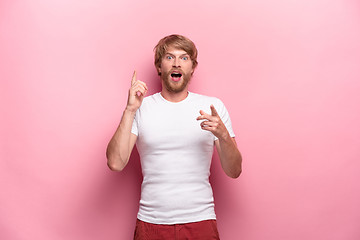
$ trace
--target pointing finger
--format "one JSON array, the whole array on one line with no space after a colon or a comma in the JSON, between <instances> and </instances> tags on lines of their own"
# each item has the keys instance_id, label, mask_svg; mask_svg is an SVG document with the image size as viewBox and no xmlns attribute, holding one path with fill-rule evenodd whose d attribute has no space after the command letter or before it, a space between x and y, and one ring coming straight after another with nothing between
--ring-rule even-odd
<instances>
[{"instance_id":1,"label":"pointing finger","mask_svg":"<svg viewBox=\"0 0 360 240\"><path fill-rule=\"evenodd\" d=\"M137 74L135 69L134 71L131 82L132 85L136 82L137 78Z\"/></svg>"},{"instance_id":2,"label":"pointing finger","mask_svg":"<svg viewBox=\"0 0 360 240\"><path fill-rule=\"evenodd\" d=\"M214 116L218 116L218 114L214 106L212 105L210 106L211 110L211 115Z\"/></svg>"}]
</instances>

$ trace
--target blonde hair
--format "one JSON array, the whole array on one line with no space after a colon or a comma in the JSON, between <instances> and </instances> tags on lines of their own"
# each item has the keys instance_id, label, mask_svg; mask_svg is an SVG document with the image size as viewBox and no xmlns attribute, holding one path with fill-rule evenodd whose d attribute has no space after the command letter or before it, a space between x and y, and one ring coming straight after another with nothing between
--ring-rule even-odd
<instances>
[{"instance_id":1,"label":"blonde hair","mask_svg":"<svg viewBox=\"0 0 360 240\"><path fill-rule=\"evenodd\" d=\"M154 63L159 75L160 75L160 73L158 69L160 67L162 59L166 53L167 50L170 46L179 49L183 50L189 55L193 65L193 69L195 69L198 64L197 59L198 52L195 45L191 40L186 37L181 35L174 34L165 37L161 39L155 47L154 49L155 55Z\"/></svg>"}]
</instances>

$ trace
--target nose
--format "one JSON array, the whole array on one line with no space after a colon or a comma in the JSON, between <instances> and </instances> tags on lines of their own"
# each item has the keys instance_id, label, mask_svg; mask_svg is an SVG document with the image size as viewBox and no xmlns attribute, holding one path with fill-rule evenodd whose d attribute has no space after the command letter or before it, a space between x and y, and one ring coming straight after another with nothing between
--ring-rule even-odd
<instances>
[{"instance_id":1,"label":"nose","mask_svg":"<svg viewBox=\"0 0 360 240\"><path fill-rule=\"evenodd\" d=\"M175 57L173 61L173 67L177 68L180 67L180 63L179 58Z\"/></svg>"}]
</instances>

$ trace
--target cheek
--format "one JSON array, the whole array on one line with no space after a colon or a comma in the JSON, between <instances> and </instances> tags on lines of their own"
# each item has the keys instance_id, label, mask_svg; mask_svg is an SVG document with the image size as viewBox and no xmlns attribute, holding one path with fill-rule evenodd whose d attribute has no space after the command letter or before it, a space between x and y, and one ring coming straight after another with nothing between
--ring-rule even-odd
<instances>
[{"instance_id":1,"label":"cheek","mask_svg":"<svg viewBox=\"0 0 360 240\"><path fill-rule=\"evenodd\" d=\"M193 69L192 65L191 65L187 67L187 72L188 72L192 75L194 72L194 67Z\"/></svg>"},{"instance_id":2,"label":"cheek","mask_svg":"<svg viewBox=\"0 0 360 240\"><path fill-rule=\"evenodd\" d=\"M159 67L160 71L165 72L165 71L169 71L170 68L171 70L172 65L167 62L163 62L160 67L160 69Z\"/></svg>"}]
</instances>

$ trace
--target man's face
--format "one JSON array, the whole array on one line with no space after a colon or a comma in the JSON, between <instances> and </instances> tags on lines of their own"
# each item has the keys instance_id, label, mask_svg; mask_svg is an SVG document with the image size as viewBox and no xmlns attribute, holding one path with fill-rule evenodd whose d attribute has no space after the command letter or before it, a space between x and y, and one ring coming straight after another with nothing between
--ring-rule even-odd
<instances>
[{"instance_id":1,"label":"man's face","mask_svg":"<svg viewBox=\"0 0 360 240\"><path fill-rule=\"evenodd\" d=\"M161 74L161 78L163 82L166 89L170 92L176 93L180 92L184 90L188 84L194 71L192 61L189 56L184 50L178 49L171 47L169 48L163 58L162 58L160 67L158 69Z\"/></svg>"}]
</instances>

